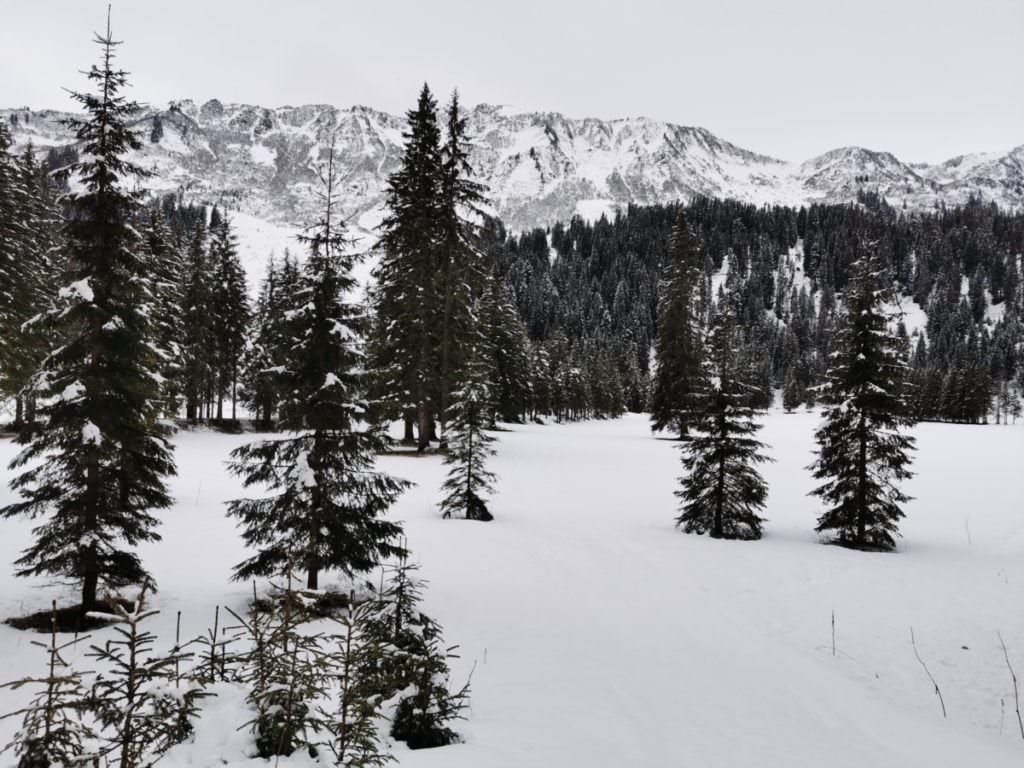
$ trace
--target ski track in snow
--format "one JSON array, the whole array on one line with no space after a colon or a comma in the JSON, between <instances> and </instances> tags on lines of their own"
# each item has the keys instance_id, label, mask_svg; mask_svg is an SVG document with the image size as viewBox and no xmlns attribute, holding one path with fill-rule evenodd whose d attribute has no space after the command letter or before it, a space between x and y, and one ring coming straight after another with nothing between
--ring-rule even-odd
<instances>
[{"instance_id":1,"label":"ski track in snow","mask_svg":"<svg viewBox=\"0 0 1024 768\"><path fill-rule=\"evenodd\" d=\"M391 516L402 521L428 584L424 608L444 625L447 641L461 645L453 679L460 684L475 663L469 719L458 726L467 743L445 749L397 752L401 766L583 768L634 766L742 767L1021 766L1024 754L1013 709L1012 686L995 633L1001 629L1019 676L1024 673L1024 500L1020 477L1024 427L919 425L919 445L898 554L867 554L820 545L813 531L818 502L807 497L816 413L770 414L761 435L778 461L763 468L771 487L764 541L729 542L682 534L673 527L679 459L674 442L650 436L645 416L569 425L513 426L500 434L493 466L499 477L492 524L440 520L438 509L443 472L439 457L384 456L379 465L418 484L398 502ZM179 476L171 482L177 505L163 514L162 541L139 549L160 585L153 627L169 647L178 609L185 637L206 631L216 604L242 608L252 586L228 582L230 568L245 552L222 503L243 493L239 482L223 471L229 449L253 437L198 431L176 436ZM238 695L230 690L208 704L195 744L177 747L161 763L170 768L244 764L249 737L233 730L249 718ZM0 520L0 615L9 616L39 609L70 590L12 576L9 564L29 541L29 522ZM42 655L28 643L37 637L0 625L0 681L41 669ZM912 624L920 652L942 689L950 717L943 721L935 695L909 644ZM0 691L0 712L24 701L23 692ZM830 618L835 610L839 655L832 656ZM15 451L10 441L0 441L0 460L5 466ZM7 743L16 723L0 721L0 743ZM310 760L293 756L282 765L307 765Z\"/></svg>"}]
</instances>

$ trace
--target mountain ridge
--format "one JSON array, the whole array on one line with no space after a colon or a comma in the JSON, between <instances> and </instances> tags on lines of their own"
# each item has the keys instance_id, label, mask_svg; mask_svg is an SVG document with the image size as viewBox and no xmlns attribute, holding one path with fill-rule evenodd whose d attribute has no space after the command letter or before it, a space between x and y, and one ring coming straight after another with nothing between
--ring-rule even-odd
<instances>
[{"instance_id":1,"label":"mountain ridge","mask_svg":"<svg viewBox=\"0 0 1024 768\"><path fill-rule=\"evenodd\" d=\"M644 117L571 118L557 112L528 112L501 105L480 104L466 112L472 165L489 189L494 212L513 230L542 226L580 214L593 217L633 204L665 203L700 195L735 198L756 205L852 202L861 191L876 191L894 205L919 210L964 203L973 195L1008 209L1024 206L1024 144L1006 152L966 153L937 164L905 163L891 153L854 146L837 148L802 162L783 161L730 143L702 127L684 126ZM298 225L309 219L315 205L314 176L308 164L322 152L329 132L336 130L344 179L343 212L359 231L370 232L381 219L387 176L399 167L405 119L361 104L343 109L326 103L276 107L184 99L145 109L135 123L145 143L135 160L155 173L146 186L156 192L177 192L186 198L225 202L226 206L279 225ZM54 110L0 109L18 145L64 146L74 138L60 122L68 114Z\"/></svg>"}]
</instances>

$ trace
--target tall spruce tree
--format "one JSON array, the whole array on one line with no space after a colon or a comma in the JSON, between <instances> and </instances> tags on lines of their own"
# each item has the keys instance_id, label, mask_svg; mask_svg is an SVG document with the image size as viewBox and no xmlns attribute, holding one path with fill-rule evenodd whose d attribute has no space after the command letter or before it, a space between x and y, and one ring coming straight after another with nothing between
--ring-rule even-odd
<instances>
[{"instance_id":1,"label":"tall spruce tree","mask_svg":"<svg viewBox=\"0 0 1024 768\"><path fill-rule=\"evenodd\" d=\"M676 521L686 532L707 533L715 538L760 539L762 519L757 513L764 507L768 492L767 484L755 466L771 460L760 452L766 447L753 436L762 428L756 421L758 413L751 405L754 387L750 384L751 374L745 363L735 310L729 299L720 308L711 332L704 367L704 377L691 391L693 407L689 420L690 430L683 443L683 465L687 473L681 480L682 488L675 493L682 501L682 512Z\"/></svg>"},{"instance_id":2,"label":"tall spruce tree","mask_svg":"<svg viewBox=\"0 0 1024 768\"><path fill-rule=\"evenodd\" d=\"M200 222L193 233L187 251L185 261L185 271L182 277L182 323L183 327L181 343L183 384L186 418L193 422L202 419L212 387L213 371L213 341L211 284L214 279L206 245L206 230L204 222Z\"/></svg>"},{"instance_id":3,"label":"tall spruce tree","mask_svg":"<svg viewBox=\"0 0 1024 768\"><path fill-rule=\"evenodd\" d=\"M43 518L33 531L34 541L17 562L19 575L57 575L79 582L83 612L95 609L100 586L117 587L142 580L147 574L132 547L140 542L157 540L155 510L171 506L164 480L175 469L159 414L158 363L150 320L153 298L137 232L130 224L138 205L135 194L125 189L126 183L144 174L124 156L141 145L127 124L141 108L121 95L128 74L114 67L115 42L108 21L107 32L94 38L102 50L101 63L86 74L98 92L72 94L85 109L85 117L68 120L81 147L81 160L69 167L78 177L81 191L69 194L67 228L67 284L60 292L62 305L50 315L51 333L63 343L46 358L34 384L42 402L43 425L21 441L24 447L11 466L24 469L10 484L21 498L0 511L6 517Z\"/></svg>"},{"instance_id":4,"label":"tall spruce tree","mask_svg":"<svg viewBox=\"0 0 1024 768\"><path fill-rule=\"evenodd\" d=\"M231 471L242 476L246 485L268 486L277 493L263 498L230 501L229 514L239 519L246 543L259 551L235 568L236 579L284 573L294 563L306 569L308 589L317 589L321 570L338 569L350 575L367 571L383 559L403 552L397 541L401 527L380 517L410 483L374 470L376 454L386 450L390 442L382 426L366 422L367 404L363 399L365 380L360 334L363 323L360 308L349 298L357 284L351 273L356 257L345 251L344 229L338 215L336 157L332 140L326 162L316 166L323 185L321 218L302 239L310 248L296 307L291 314L292 346L282 373L287 395L281 407L281 427L290 434L284 438L251 443L234 451Z\"/></svg>"},{"instance_id":5,"label":"tall spruce tree","mask_svg":"<svg viewBox=\"0 0 1024 768\"><path fill-rule=\"evenodd\" d=\"M834 534L836 542L848 547L877 550L894 550L898 522L904 515L901 505L910 500L897 485L913 475L908 467L915 440L901 431L912 425L903 387L907 368L900 339L890 330L885 305L891 301L890 283L873 249L856 261L845 295L846 315L826 377L826 383L820 387L820 400L826 405L825 418L815 435L819 447L817 459L811 467L814 478L824 482L812 492L828 506L817 522L816 531Z\"/></svg>"},{"instance_id":6,"label":"tall spruce tree","mask_svg":"<svg viewBox=\"0 0 1024 768\"><path fill-rule=\"evenodd\" d=\"M147 212L142 230L145 253L153 274L153 286L156 302L152 320L161 362L159 371L164 401L163 412L173 418L179 414L183 394L182 339L184 329L182 278L185 272L184 258L173 238L159 209L154 209Z\"/></svg>"},{"instance_id":7,"label":"tall spruce tree","mask_svg":"<svg viewBox=\"0 0 1024 768\"><path fill-rule=\"evenodd\" d=\"M231 398L231 419L236 420L237 392L243 354L245 350L248 328L251 318L245 274L238 255L236 239L231 230L229 221L225 218L212 227L212 240L210 246L210 256L213 280L211 291L213 358L216 404L216 418L220 421L224 419L223 404L225 398Z\"/></svg>"},{"instance_id":8,"label":"tall spruce tree","mask_svg":"<svg viewBox=\"0 0 1024 768\"><path fill-rule=\"evenodd\" d=\"M60 238L60 217L57 209L55 185L49 173L36 162L32 146L28 144L18 158L10 153L10 137L5 126L0 125L0 395L15 398L15 430L32 424L34 418L34 395L30 389L31 378L50 349L52 340L35 318L52 305L60 272L61 257L57 252Z\"/></svg>"},{"instance_id":9,"label":"tall spruce tree","mask_svg":"<svg viewBox=\"0 0 1024 768\"><path fill-rule=\"evenodd\" d=\"M243 357L242 378L242 400L252 409L259 429L271 430L282 394L279 370L288 353L286 314L294 297L295 279L295 265L287 251L280 267L273 257L269 258L266 276L261 285L253 319L252 340Z\"/></svg>"},{"instance_id":10,"label":"tall spruce tree","mask_svg":"<svg viewBox=\"0 0 1024 768\"><path fill-rule=\"evenodd\" d=\"M702 310L699 297L701 288L703 259L697 239L680 208L673 230L660 290L658 332L655 344L657 367L652 385L651 404L652 430L675 430L681 437L687 434L693 408L692 397L702 378L701 361L701 342Z\"/></svg>"},{"instance_id":11,"label":"tall spruce tree","mask_svg":"<svg viewBox=\"0 0 1024 768\"><path fill-rule=\"evenodd\" d=\"M374 341L374 367L384 372L383 385L394 405L394 415L412 416L417 421L419 450L423 450L429 445L432 418L438 406L437 367L437 270L442 239L442 183L444 176L435 98L424 84L416 108L407 113L408 129L403 135L405 143L402 165L389 179L386 197L387 214L381 226L381 235L378 245L382 255L375 272L377 284L374 302L379 321Z\"/></svg>"},{"instance_id":12,"label":"tall spruce tree","mask_svg":"<svg viewBox=\"0 0 1024 768\"><path fill-rule=\"evenodd\" d=\"M466 140L466 119L461 112L457 90L452 96L446 111L447 129L445 141L441 149L441 225L438 269L436 273L438 283L439 317L435 322L438 334L438 351L437 400L439 417L442 421L441 436L444 441L444 425L453 384L465 359L465 351L471 347L476 324L472 311L474 297L481 290L485 280L484 255L479 248L478 222L482 217L480 206L484 203L486 187L473 179L473 170L468 160L469 150Z\"/></svg>"}]
</instances>

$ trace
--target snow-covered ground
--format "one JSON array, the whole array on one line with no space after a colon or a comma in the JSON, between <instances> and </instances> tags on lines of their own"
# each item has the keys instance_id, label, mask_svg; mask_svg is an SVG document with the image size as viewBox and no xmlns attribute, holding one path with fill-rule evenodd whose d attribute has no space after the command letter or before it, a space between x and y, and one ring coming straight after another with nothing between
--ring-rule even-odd
<instances>
[{"instance_id":1,"label":"snow-covered ground","mask_svg":"<svg viewBox=\"0 0 1024 768\"><path fill-rule=\"evenodd\" d=\"M448 641L462 645L454 676L460 682L474 664L472 708L461 728L467 743L438 750L399 753L401 766L461 768L727 767L731 768L1021 766L1024 758L1009 676L996 633L1001 631L1019 676L1024 670L1024 427L920 425L916 470L898 554L866 554L820 545L813 531L817 503L807 496L815 414L771 414L762 433L777 461L764 469L772 488L764 540L730 543L682 534L673 527L678 456L673 442L651 437L644 416L560 426L514 426L502 433L493 467L500 477L492 524L440 520L437 508L442 470L439 457L389 456L380 461L388 470L417 482L394 510L429 581L424 608L444 625ZM226 580L244 550L222 503L240 494L240 483L224 473L223 460L245 437L194 431L177 435L176 507L166 514L162 542L142 548L143 559L159 581L157 629L169 645L175 614L181 609L184 634L198 634L209 626L215 604L243 607L248 588ZM166 758L168 766L238 765L249 737L233 730L246 720L236 695L210 701L196 744L179 747ZM14 580L9 564L28 541L28 523L0 520L0 616L44 608L52 597L71 594L40 580ZM40 667L32 636L0 625L0 681ZM942 690L950 716L943 719L935 693L909 642L913 625L919 651ZM2 690L0 713L22 702L22 694ZM0 440L0 461L5 467L15 447ZM7 742L16 723L2 721L0 744ZM831 615L835 611L837 655L832 654Z\"/></svg>"}]
</instances>

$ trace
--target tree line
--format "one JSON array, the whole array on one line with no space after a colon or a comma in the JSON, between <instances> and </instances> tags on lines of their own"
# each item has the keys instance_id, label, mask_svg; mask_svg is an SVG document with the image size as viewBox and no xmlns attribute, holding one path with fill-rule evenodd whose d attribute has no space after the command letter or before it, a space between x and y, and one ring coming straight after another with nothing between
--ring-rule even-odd
<instances>
[{"instance_id":1,"label":"tree line","mask_svg":"<svg viewBox=\"0 0 1024 768\"><path fill-rule=\"evenodd\" d=\"M773 392L780 392L786 409L816 406L816 387L823 383L844 310L839 299L865 246L870 243L891 287L891 326L906 346L915 386L910 402L914 418L965 423L1002 422L1020 415L1020 395L1024 388L1024 293L1019 282L1024 251L1024 217L975 200L962 207L916 212L893 208L869 193L855 204L759 207L730 200L697 198L688 204L629 208L613 217L591 222L579 218L517 235L495 227L489 245L526 327L531 346L568 348L587 360L603 353L623 406L636 413L650 409L655 401L650 353L659 329L663 277L678 211L684 211L703 256L694 276L706 298L722 286L737 298L738 322L756 342L750 349L762 407L770 404Z\"/></svg>"}]
</instances>

